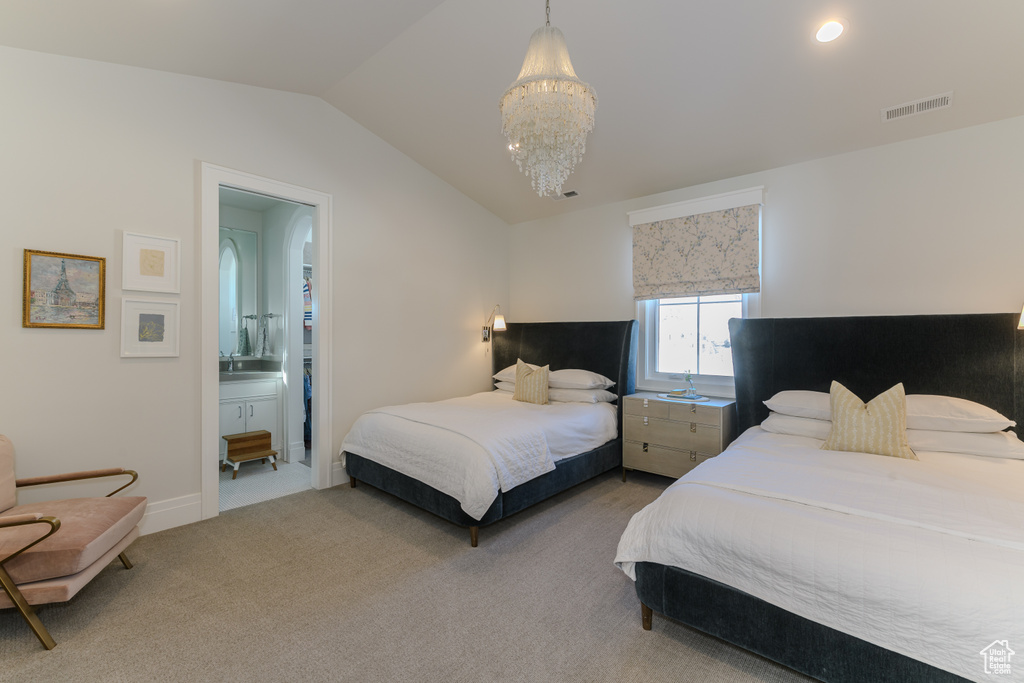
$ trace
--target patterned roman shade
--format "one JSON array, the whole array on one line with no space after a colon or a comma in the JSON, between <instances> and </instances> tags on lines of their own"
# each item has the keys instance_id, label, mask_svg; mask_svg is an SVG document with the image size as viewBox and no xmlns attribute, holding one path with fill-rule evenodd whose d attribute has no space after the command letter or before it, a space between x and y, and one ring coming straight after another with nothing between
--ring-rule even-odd
<instances>
[{"instance_id":1,"label":"patterned roman shade","mask_svg":"<svg viewBox=\"0 0 1024 683\"><path fill-rule=\"evenodd\" d=\"M760 211L764 188L758 188L631 212L629 216L633 234L633 279L635 300L758 292L760 288L759 264L760 260Z\"/></svg>"}]
</instances>

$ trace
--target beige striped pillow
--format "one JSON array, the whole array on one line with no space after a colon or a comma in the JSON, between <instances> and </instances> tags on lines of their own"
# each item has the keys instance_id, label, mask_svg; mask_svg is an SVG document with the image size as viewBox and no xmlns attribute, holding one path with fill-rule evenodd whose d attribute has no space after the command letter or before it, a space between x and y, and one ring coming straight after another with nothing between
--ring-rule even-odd
<instances>
[{"instance_id":1,"label":"beige striped pillow","mask_svg":"<svg viewBox=\"0 0 1024 683\"><path fill-rule=\"evenodd\" d=\"M515 400L537 404L548 404L549 366L535 368L517 358L515 387L513 396Z\"/></svg>"},{"instance_id":2,"label":"beige striped pillow","mask_svg":"<svg viewBox=\"0 0 1024 683\"><path fill-rule=\"evenodd\" d=\"M832 428L822 448L829 450L861 452L917 460L916 456L907 441L906 418L906 399L902 382L879 395L866 404L839 382L833 381L830 388Z\"/></svg>"}]
</instances>

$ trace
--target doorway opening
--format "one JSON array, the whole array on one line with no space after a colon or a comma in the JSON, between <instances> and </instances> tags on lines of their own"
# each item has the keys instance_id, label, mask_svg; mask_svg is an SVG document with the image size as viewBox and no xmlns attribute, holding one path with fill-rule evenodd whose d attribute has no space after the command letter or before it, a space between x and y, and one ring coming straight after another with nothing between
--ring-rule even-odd
<instances>
[{"instance_id":1,"label":"doorway opening","mask_svg":"<svg viewBox=\"0 0 1024 683\"><path fill-rule=\"evenodd\" d=\"M329 372L330 362L330 195L207 164L201 164L202 370L202 518L207 518L229 509L306 489L330 487L332 470ZM273 457L246 459L240 449L228 454L228 443L260 438L258 454L273 451ZM251 435L244 439L223 439L236 434Z\"/></svg>"},{"instance_id":2,"label":"doorway opening","mask_svg":"<svg viewBox=\"0 0 1024 683\"><path fill-rule=\"evenodd\" d=\"M219 194L220 284L219 329L221 471L219 477L219 512L311 489L312 441L312 220L314 207L220 185ZM238 455L230 455L228 441L236 442L234 435L267 432L262 442L253 437L238 441ZM272 453L269 458L253 457L262 453Z\"/></svg>"}]
</instances>

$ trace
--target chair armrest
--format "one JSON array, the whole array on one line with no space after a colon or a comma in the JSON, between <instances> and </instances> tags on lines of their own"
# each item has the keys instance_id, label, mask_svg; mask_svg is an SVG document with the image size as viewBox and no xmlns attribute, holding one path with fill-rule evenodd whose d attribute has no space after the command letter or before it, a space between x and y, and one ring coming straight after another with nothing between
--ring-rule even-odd
<instances>
[{"instance_id":1,"label":"chair armrest","mask_svg":"<svg viewBox=\"0 0 1024 683\"><path fill-rule=\"evenodd\" d=\"M0 528L11 526L16 526L34 522L43 517L42 513L27 513L23 514L0 517Z\"/></svg>"},{"instance_id":2,"label":"chair armrest","mask_svg":"<svg viewBox=\"0 0 1024 683\"><path fill-rule=\"evenodd\" d=\"M129 482L107 495L109 497L129 486L138 479L138 475L135 471L122 468L108 468L99 470L74 472L65 474L16 479L15 483L17 488L54 483L75 481L121 475L128 475L132 477Z\"/></svg>"},{"instance_id":3,"label":"chair armrest","mask_svg":"<svg viewBox=\"0 0 1024 683\"><path fill-rule=\"evenodd\" d=\"M61 526L60 520L51 516L46 516L36 513L29 513L25 514L13 515L5 517L0 517L0 529L9 528L34 524L44 524L49 526L50 528L45 534L29 543L16 551L0 559L0 565L15 557L54 534Z\"/></svg>"}]
</instances>

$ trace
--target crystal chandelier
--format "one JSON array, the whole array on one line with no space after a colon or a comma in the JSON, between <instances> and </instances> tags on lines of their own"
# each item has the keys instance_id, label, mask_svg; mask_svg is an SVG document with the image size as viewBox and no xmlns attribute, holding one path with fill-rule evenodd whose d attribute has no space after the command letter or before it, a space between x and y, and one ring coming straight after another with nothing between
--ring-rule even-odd
<instances>
[{"instance_id":1,"label":"crystal chandelier","mask_svg":"<svg viewBox=\"0 0 1024 683\"><path fill-rule=\"evenodd\" d=\"M546 5L547 23L532 34L520 75L501 97L502 132L507 137L512 158L521 170L530 177L533 188L540 196L561 194L561 187L585 152L586 135L593 129L597 98L593 89L576 76L570 60L564 36L560 30L550 25L550 0Z\"/></svg>"}]
</instances>

